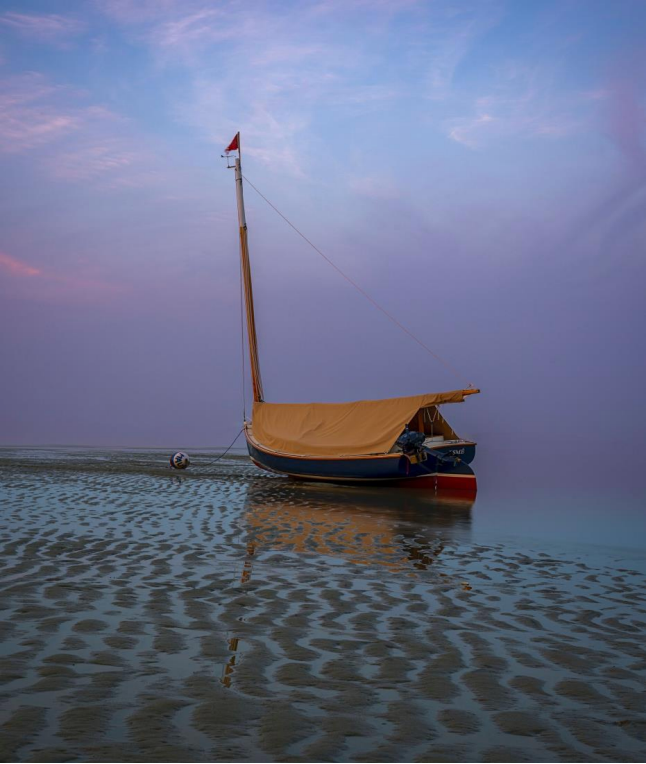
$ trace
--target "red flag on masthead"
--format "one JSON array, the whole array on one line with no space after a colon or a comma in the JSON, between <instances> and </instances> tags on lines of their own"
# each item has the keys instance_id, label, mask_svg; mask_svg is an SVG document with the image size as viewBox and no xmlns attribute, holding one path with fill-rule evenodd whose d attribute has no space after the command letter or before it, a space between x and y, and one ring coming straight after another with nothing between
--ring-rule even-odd
<instances>
[{"instance_id":1,"label":"red flag on masthead","mask_svg":"<svg viewBox=\"0 0 646 764\"><path fill-rule=\"evenodd\" d=\"M233 151L239 150L239 133L236 134L236 135L229 145L225 150L226 153Z\"/></svg>"}]
</instances>

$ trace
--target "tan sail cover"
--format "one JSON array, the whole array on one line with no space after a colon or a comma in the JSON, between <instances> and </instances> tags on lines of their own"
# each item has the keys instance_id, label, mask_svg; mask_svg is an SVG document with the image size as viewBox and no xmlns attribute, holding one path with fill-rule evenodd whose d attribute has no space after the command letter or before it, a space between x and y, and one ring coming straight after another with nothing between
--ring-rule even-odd
<instances>
[{"instance_id":1,"label":"tan sail cover","mask_svg":"<svg viewBox=\"0 0 646 764\"><path fill-rule=\"evenodd\" d=\"M419 409L440 404L463 402L464 397L476 390L458 390L449 392L377 400L367 400L345 403L282 404L261 402L254 402L252 425L253 440L270 449L299 456L314 455L332 457L354 455L383 454L389 452L406 425Z\"/></svg>"}]
</instances>

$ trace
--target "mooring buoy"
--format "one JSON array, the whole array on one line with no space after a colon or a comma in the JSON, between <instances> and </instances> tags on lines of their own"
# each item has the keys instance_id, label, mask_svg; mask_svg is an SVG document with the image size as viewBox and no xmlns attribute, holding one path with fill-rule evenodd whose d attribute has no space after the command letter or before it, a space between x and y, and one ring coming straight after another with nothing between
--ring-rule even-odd
<instances>
[{"instance_id":1,"label":"mooring buoy","mask_svg":"<svg viewBox=\"0 0 646 764\"><path fill-rule=\"evenodd\" d=\"M170 465L175 469L180 469L178 470L186 469L190 464L189 456L185 453L180 451L173 454L170 458Z\"/></svg>"}]
</instances>

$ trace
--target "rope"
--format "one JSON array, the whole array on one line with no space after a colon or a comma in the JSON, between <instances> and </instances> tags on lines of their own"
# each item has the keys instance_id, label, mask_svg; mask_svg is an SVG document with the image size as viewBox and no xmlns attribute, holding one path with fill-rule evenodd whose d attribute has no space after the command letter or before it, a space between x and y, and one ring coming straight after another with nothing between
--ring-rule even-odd
<instances>
[{"instance_id":1,"label":"rope","mask_svg":"<svg viewBox=\"0 0 646 764\"><path fill-rule=\"evenodd\" d=\"M462 375L450 364L432 350L421 340L402 324L354 281L348 276L329 258L317 247L261 193L247 177L243 175L244 179L269 206L303 239L347 281L356 289L375 307L426 351L429 354L451 371L458 379L463 379Z\"/></svg>"},{"instance_id":2,"label":"rope","mask_svg":"<svg viewBox=\"0 0 646 764\"><path fill-rule=\"evenodd\" d=\"M225 456L230 450L238 439L244 430L244 426L237 434L235 438L226 450L219 456L211 462L204 465L199 465L207 467L214 464Z\"/></svg>"}]
</instances>

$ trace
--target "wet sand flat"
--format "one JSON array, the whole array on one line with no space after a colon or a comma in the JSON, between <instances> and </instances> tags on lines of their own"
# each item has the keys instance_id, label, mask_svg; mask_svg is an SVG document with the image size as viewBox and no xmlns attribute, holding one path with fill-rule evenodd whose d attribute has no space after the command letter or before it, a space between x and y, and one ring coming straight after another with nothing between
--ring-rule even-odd
<instances>
[{"instance_id":1,"label":"wet sand flat","mask_svg":"<svg viewBox=\"0 0 646 764\"><path fill-rule=\"evenodd\" d=\"M518 544L472 537L472 518L478 506L463 498L303 485L262 474L245 460L231 458L209 465L209 455L194 455L194 467L184 476L165 468L165 455L156 452L36 451L0 449L2 584L0 600L0 756L11 761L643 761L646 756L646 642L645 574L607 558L603 563L578 548L570 554L545 544Z\"/></svg>"}]
</instances>

